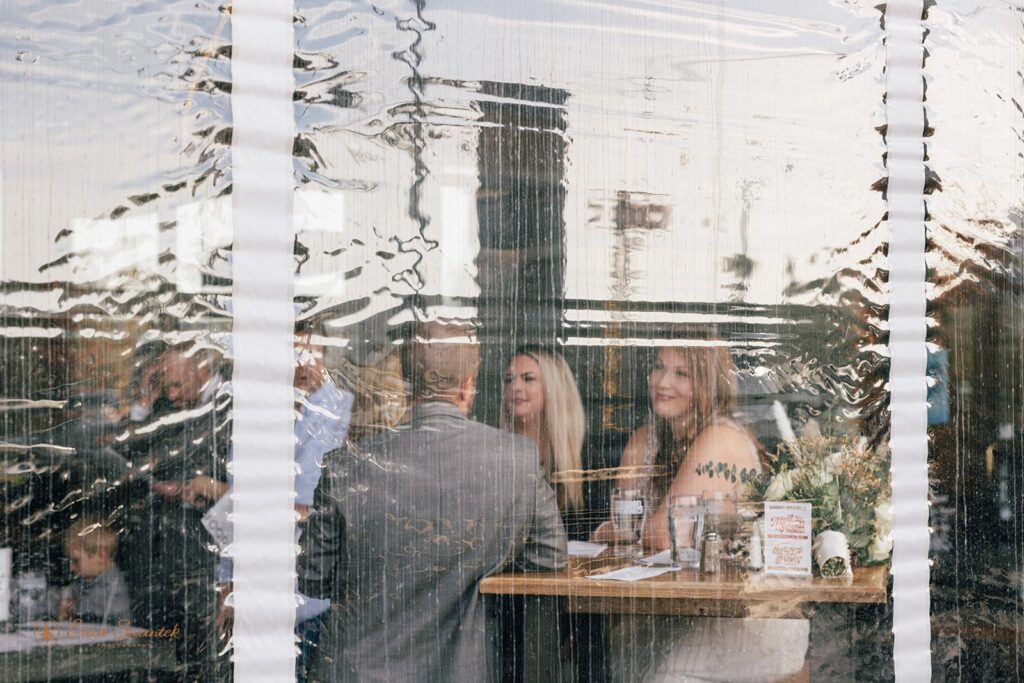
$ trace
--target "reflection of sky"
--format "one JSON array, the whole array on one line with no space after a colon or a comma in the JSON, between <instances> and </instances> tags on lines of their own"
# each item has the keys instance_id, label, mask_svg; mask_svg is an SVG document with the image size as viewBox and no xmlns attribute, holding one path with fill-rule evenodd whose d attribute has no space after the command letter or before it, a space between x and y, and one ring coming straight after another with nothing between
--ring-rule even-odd
<instances>
[{"instance_id":1,"label":"reflection of sky","mask_svg":"<svg viewBox=\"0 0 1024 683\"><path fill-rule=\"evenodd\" d=\"M566 295L571 298L613 298L623 291L646 300L779 302L793 281L806 282L849 268L843 287L863 288L863 279L879 284L881 230L836 256L879 222L885 211L880 192L871 188L883 175L883 54L878 10L866 4L832 3L744 3L549 3L534 11L506 2L427 3L420 23L411 4L381 4L381 14L320 10L315 3L299 3L307 20L300 30L300 45L323 45L334 36L333 57L356 77L346 85L363 99L360 109L332 112L310 106L305 124L332 173L345 180L355 176L373 185L345 202L356 233L374 227L388 237L415 242L417 226L394 201L407 202L413 169L409 151L394 127L418 117L428 128L423 159L429 170L424 189L427 234L441 246L416 252L421 272L437 272L446 259L441 194L476 190L477 81L519 83L567 90L566 229L567 250ZM672 207L672 222L665 231L623 236L587 224L590 198L622 190L655 194ZM412 293L393 279L395 261L386 268L369 269L348 291ZM417 73L427 80L420 114L410 111L409 78L418 59ZM724 268L740 254L755 266L746 279ZM616 281L624 243L630 244L628 286ZM350 269L326 259L319 268ZM795 300L810 303L821 294L813 292ZM426 293L439 291L428 279Z\"/></svg>"},{"instance_id":2,"label":"reflection of sky","mask_svg":"<svg viewBox=\"0 0 1024 683\"><path fill-rule=\"evenodd\" d=\"M129 197L150 193L165 194L161 186L198 178L196 154L186 150L196 131L230 119L227 98L195 91L195 83L207 78L228 81L226 60L196 59L189 51L207 51L228 38L226 17L214 2L189 2L93 3L17 0L3 4L3 25L0 29L0 146L3 156L2 207L3 255L0 259L0 277L11 280L43 281L64 276L54 272L38 273L38 268L69 250L66 242L55 244L56 235L81 220L101 217L121 204L141 214ZM145 213L160 207L161 220L174 215L173 207L205 197L203 188L192 198L186 191L146 206Z\"/></svg>"},{"instance_id":3,"label":"reflection of sky","mask_svg":"<svg viewBox=\"0 0 1024 683\"><path fill-rule=\"evenodd\" d=\"M928 196L930 250L928 255L930 296L937 296L963 282L985 278L994 269L1006 269L1008 250L1020 249L1019 227L1024 209L1024 166L1021 155L1024 132L1024 83L1021 79L1021 3L978 3L950 0L928 9L926 49L927 120L934 133L927 139L927 167L934 173L942 189Z\"/></svg>"},{"instance_id":4,"label":"reflection of sky","mask_svg":"<svg viewBox=\"0 0 1024 683\"><path fill-rule=\"evenodd\" d=\"M778 3L672 3L554 2L529 10L512 2L427 3L423 15L433 29L413 20L414 5L398 1L376 7L319 2L297 3L306 21L296 25L298 49L313 65L297 72L297 84L314 97L340 83L359 98L356 107L297 103L297 129L313 141L325 164L316 176L327 194L310 205L324 207L301 285L341 298L374 293L388 301L413 289L399 274L416 265L427 293L475 295L477 128L475 81L513 82L569 91L566 172L567 297L604 299L620 292L651 300L775 302L792 280L809 281L866 259L863 278L875 278L880 234L834 258L829 251L847 245L879 220L885 208L872 186L882 175L882 53L877 10L864 3ZM125 198L199 176L199 151L189 148L197 130L229 120L228 96L198 92L194 84L206 78L228 81L227 61L188 56L228 39L226 23L214 4L150 3L121 7L8 2L0 42L4 121L4 278L43 280L35 270L67 249L53 241L59 231L122 205L166 221L207 193L163 196L150 207L134 208ZM621 191L653 193L672 208L667 230L626 236L587 223L591 198ZM430 132L423 152L425 240L409 213L409 187L415 171L401 125L418 116ZM410 56L419 29L418 73L428 79L420 114L411 111ZM739 254L754 263L746 279L722 265ZM349 243L352 235L364 235L362 250ZM178 251L181 239L160 247ZM153 258L148 246L138 258ZM351 274L339 285L337 272Z\"/></svg>"}]
</instances>

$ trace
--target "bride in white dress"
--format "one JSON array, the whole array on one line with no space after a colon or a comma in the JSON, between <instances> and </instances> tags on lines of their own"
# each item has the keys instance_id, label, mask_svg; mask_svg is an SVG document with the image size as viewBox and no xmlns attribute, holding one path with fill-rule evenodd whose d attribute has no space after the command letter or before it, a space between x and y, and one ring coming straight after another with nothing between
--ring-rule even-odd
<instances>
[{"instance_id":1,"label":"bride in white dress","mask_svg":"<svg viewBox=\"0 0 1024 683\"><path fill-rule=\"evenodd\" d=\"M697 466L717 462L737 470L761 470L761 452L754 438L732 419L736 401L736 370L727 347L708 332L691 345L661 348L647 380L653 420L633 433L623 453L621 464L625 476L617 482L620 487L645 487L652 514L648 516L643 539L646 551L656 552L670 547L667 507L672 495L733 494L735 485L720 476L710 477ZM612 617L609 647L613 680L676 681L778 681L801 672L808 645L809 627L807 620L712 617L672 617L637 615ZM651 466L666 474L639 480L628 474ZM595 532L595 540L613 538L615 531L608 521Z\"/></svg>"}]
</instances>

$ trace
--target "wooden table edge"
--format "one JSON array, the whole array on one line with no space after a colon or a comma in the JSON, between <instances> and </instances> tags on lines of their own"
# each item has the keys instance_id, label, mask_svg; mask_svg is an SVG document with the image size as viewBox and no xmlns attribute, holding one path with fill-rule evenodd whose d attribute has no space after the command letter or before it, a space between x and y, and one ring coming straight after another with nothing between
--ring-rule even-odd
<instances>
[{"instance_id":1,"label":"wooden table edge","mask_svg":"<svg viewBox=\"0 0 1024 683\"><path fill-rule=\"evenodd\" d=\"M509 573L490 576L480 581L479 592L486 595L499 595L592 598L614 598L626 600L697 600L754 603L781 601L805 603L883 604L887 602L888 566L881 565L856 569L852 580L813 578L807 583L801 583L802 579L768 577L768 583L757 582L740 584L734 581L717 584L713 581L677 583L670 580L647 580L635 582L602 581L569 574L567 571L538 573Z\"/></svg>"}]
</instances>

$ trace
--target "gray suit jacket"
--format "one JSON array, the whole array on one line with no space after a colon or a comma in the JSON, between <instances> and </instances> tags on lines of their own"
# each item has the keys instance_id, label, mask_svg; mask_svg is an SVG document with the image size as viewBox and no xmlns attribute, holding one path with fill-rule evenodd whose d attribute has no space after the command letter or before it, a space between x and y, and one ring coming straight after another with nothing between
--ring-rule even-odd
<instances>
[{"instance_id":1,"label":"gray suit jacket","mask_svg":"<svg viewBox=\"0 0 1024 683\"><path fill-rule=\"evenodd\" d=\"M490 678L486 617L478 587L480 580L517 562L525 568L555 569L565 565L566 538L553 492L542 475L535 446L527 439L468 420L450 403L432 402L417 405L399 428L327 456L328 463L302 541L303 551L299 559L299 589L305 594L334 600L329 627L321 644L320 681L482 681Z\"/></svg>"}]
</instances>

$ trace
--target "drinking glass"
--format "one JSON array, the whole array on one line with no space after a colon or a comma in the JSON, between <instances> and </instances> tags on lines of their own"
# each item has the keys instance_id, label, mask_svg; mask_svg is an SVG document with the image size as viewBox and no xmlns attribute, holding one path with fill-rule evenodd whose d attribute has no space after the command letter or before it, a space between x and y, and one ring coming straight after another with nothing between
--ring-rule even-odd
<instances>
[{"instance_id":1,"label":"drinking glass","mask_svg":"<svg viewBox=\"0 0 1024 683\"><path fill-rule=\"evenodd\" d=\"M673 496L669 502L669 529L672 546L672 558L674 563L686 568L699 568L700 558L699 540L703 534L703 516L698 499L694 496Z\"/></svg>"},{"instance_id":2,"label":"drinking glass","mask_svg":"<svg viewBox=\"0 0 1024 683\"><path fill-rule=\"evenodd\" d=\"M27 623L37 621L47 616L46 604L47 586L45 576L39 572L29 571L19 575L16 581L18 616L18 623Z\"/></svg>"},{"instance_id":3,"label":"drinking glass","mask_svg":"<svg viewBox=\"0 0 1024 683\"><path fill-rule=\"evenodd\" d=\"M715 492L704 492L701 501L701 505L705 515L705 523L704 532L716 532L723 539L731 539L736 536L738 529L737 503L735 495L717 491Z\"/></svg>"},{"instance_id":4,"label":"drinking glass","mask_svg":"<svg viewBox=\"0 0 1024 683\"><path fill-rule=\"evenodd\" d=\"M611 516L617 532L616 543L628 546L639 546L647 513L645 495L638 489L617 487L612 490L611 497Z\"/></svg>"}]
</instances>

